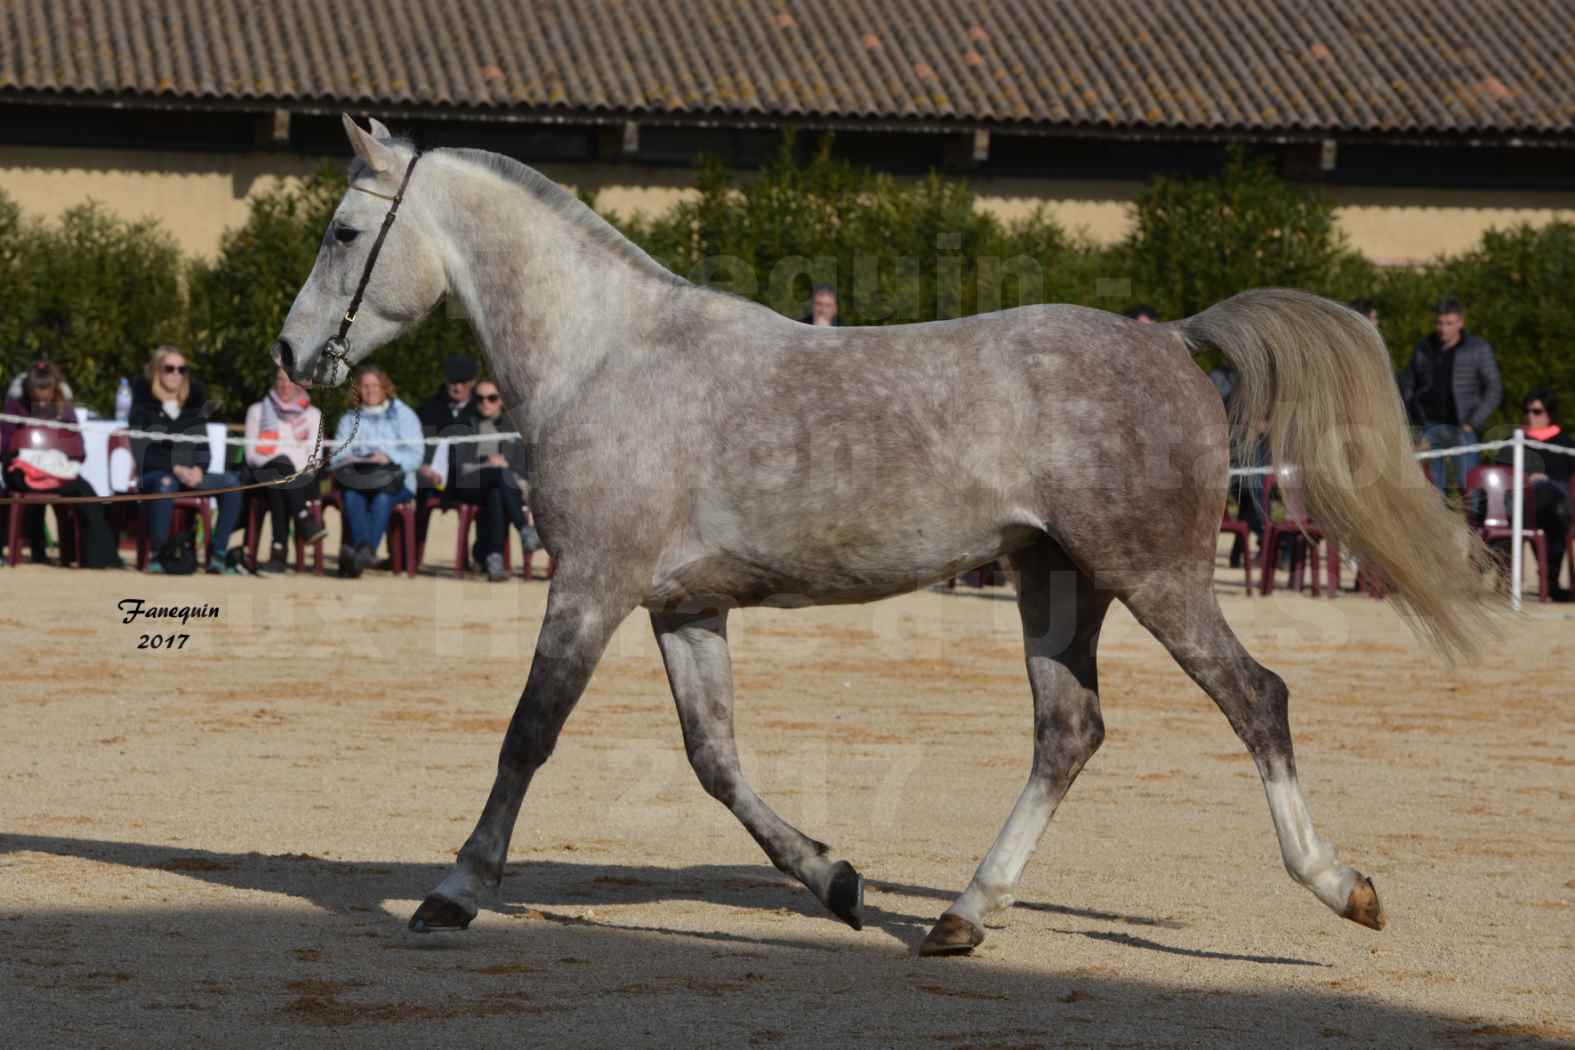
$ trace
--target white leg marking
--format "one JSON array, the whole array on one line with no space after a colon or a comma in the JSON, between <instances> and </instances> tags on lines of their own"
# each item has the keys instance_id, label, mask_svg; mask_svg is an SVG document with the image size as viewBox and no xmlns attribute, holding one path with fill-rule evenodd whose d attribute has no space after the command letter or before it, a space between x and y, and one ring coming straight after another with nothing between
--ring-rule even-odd
<instances>
[{"instance_id":1,"label":"white leg marking","mask_svg":"<svg viewBox=\"0 0 1575 1050\"><path fill-rule=\"evenodd\" d=\"M1351 891L1359 877L1354 870L1338 863L1333 845L1317 836L1305 801L1296 778L1277 766L1263 782L1286 869L1295 880L1308 888L1331 909L1343 915L1346 911Z\"/></svg>"},{"instance_id":2,"label":"white leg marking","mask_svg":"<svg viewBox=\"0 0 1575 1050\"><path fill-rule=\"evenodd\" d=\"M1057 805L1049 797L1047 780L1036 776L1030 779L1017 800L1007 821L964 892L947 911L961 916L980 926L988 915L1009 907L1015 900L1015 890L1026 864L1046 829Z\"/></svg>"},{"instance_id":3,"label":"white leg marking","mask_svg":"<svg viewBox=\"0 0 1575 1050\"><path fill-rule=\"evenodd\" d=\"M433 892L458 904L468 912L475 913L478 909L476 886L476 878L461 865L455 865Z\"/></svg>"}]
</instances>

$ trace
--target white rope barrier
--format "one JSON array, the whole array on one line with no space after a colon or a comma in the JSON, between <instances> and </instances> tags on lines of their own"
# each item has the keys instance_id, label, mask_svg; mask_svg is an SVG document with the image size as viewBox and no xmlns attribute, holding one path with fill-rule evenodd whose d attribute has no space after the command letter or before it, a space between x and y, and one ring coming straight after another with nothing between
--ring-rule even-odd
<instances>
[{"instance_id":1,"label":"white rope barrier","mask_svg":"<svg viewBox=\"0 0 1575 1050\"><path fill-rule=\"evenodd\" d=\"M1418 451L1414 458L1420 461L1449 457L1475 452L1493 451L1517 445L1517 438L1521 447L1541 450L1563 455L1575 455L1575 449L1547 443L1524 437L1524 431L1516 430L1516 437L1511 439L1435 450ZM1253 476L1263 476L1277 473L1277 467L1245 467L1231 468L1228 472L1230 477Z\"/></svg>"},{"instance_id":2,"label":"white rope barrier","mask_svg":"<svg viewBox=\"0 0 1575 1050\"><path fill-rule=\"evenodd\" d=\"M1524 453L1527 448L1564 455L1575 455L1575 449L1527 438L1523 429L1516 428L1511 439L1417 452L1414 457L1420 461L1513 448L1511 603L1515 612L1521 610L1524 525ZM382 441L375 442L381 447L431 446L450 446L519 439L521 435L517 431ZM134 440L209 444L209 436L125 429L115 433ZM77 431L85 430L82 424L0 413L0 422ZM276 449L284 443L277 439L247 441L243 438L225 437L226 447L256 448L265 445ZM1230 477L1263 476L1277 473L1278 467L1233 467L1227 472ZM332 449L338 442L326 438L323 445Z\"/></svg>"},{"instance_id":3,"label":"white rope barrier","mask_svg":"<svg viewBox=\"0 0 1575 1050\"><path fill-rule=\"evenodd\" d=\"M380 446L388 447L458 445L518 439L522 436L517 432L500 432L486 434L472 434L414 439L398 439L375 442ZM208 444L210 439L205 435L133 430L129 429L116 430L117 435L136 440L183 443ZM81 432L85 429L83 424L0 413L0 422ZM293 444L274 439L259 439L249 442L243 438L226 436L225 444L230 447L254 448L261 445L276 447L282 444ZM338 443L334 440L325 438L323 445L330 448Z\"/></svg>"},{"instance_id":4,"label":"white rope barrier","mask_svg":"<svg viewBox=\"0 0 1575 1050\"><path fill-rule=\"evenodd\" d=\"M1527 438L1523 429L1516 428L1511 439L1435 450L1420 451L1414 457L1420 461L1512 448L1511 561L1511 608L1517 612L1521 611L1523 591L1522 579L1524 556L1525 527L1524 512L1525 480L1525 450L1530 449L1562 455L1575 455L1575 449ZM1270 475L1279 472L1277 467L1255 467L1251 468L1233 468L1228 472L1231 477Z\"/></svg>"},{"instance_id":5,"label":"white rope barrier","mask_svg":"<svg viewBox=\"0 0 1575 1050\"><path fill-rule=\"evenodd\" d=\"M1523 528L1524 502L1523 498L1525 437L1522 429L1517 428L1514 432L1512 461L1513 467L1512 491L1514 495L1511 516L1512 520L1511 585L1511 607L1517 613L1521 608L1523 545Z\"/></svg>"}]
</instances>

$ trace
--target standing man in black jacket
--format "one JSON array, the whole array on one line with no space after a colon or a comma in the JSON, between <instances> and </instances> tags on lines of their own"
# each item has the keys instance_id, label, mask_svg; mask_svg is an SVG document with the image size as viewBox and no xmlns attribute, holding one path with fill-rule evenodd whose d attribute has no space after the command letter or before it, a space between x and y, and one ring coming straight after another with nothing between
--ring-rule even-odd
<instances>
[{"instance_id":1,"label":"standing man in black jacket","mask_svg":"<svg viewBox=\"0 0 1575 1050\"><path fill-rule=\"evenodd\" d=\"M1479 442L1483 428L1502 400L1503 387L1491 345L1465 329L1463 308L1458 300L1448 296L1436 306L1435 332L1416 343L1411 360L1400 375L1400 391L1414 423L1419 423L1428 448L1435 450L1454 448ZM1462 490L1468 472L1479 463L1480 454L1470 452L1434 460L1430 469L1435 484L1443 491L1446 480L1445 458L1458 462L1458 480Z\"/></svg>"}]
</instances>

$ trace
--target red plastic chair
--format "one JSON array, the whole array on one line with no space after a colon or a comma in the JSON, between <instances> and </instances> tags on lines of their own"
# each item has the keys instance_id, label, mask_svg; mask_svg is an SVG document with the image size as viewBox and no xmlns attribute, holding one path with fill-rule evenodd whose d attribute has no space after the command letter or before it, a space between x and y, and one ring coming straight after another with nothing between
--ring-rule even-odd
<instances>
[{"instance_id":1,"label":"red plastic chair","mask_svg":"<svg viewBox=\"0 0 1575 1050\"><path fill-rule=\"evenodd\" d=\"M418 545L416 557L418 566L424 561L425 538L430 517L435 512L455 511L458 515L458 525L455 550L454 573L457 578L464 578L469 562L469 542L471 529L480 511L480 506L461 501L447 502L437 495L426 498L421 508L418 533L423 539ZM533 553L521 548L524 561L522 575L527 580L532 579ZM506 537L502 551L505 571L512 574L512 544ZM556 570L556 561L547 553L547 579L552 579ZM527 506L525 510L527 521L534 524L534 520Z\"/></svg>"},{"instance_id":2,"label":"red plastic chair","mask_svg":"<svg viewBox=\"0 0 1575 1050\"><path fill-rule=\"evenodd\" d=\"M1300 538L1305 541L1293 558L1289 576L1289 587L1299 592L1303 585L1302 571L1304 560L1310 570L1311 587L1314 597L1321 597L1319 547L1323 545L1328 564L1328 590L1330 599L1338 595L1341 582L1340 556L1337 544L1326 537L1321 526L1310 518L1306 510L1302 490L1293 467L1283 467L1266 478L1265 501L1266 507L1277 482L1286 511L1286 517L1278 522L1270 519L1265 522L1260 593L1266 596L1273 592L1280 545L1282 541Z\"/></svg>"},{"instance_id":3,"label":"red plastic chair","mask_svg":"<svg viewBox=\"0 0 1575 1050\"><path fill-rule=\"evenodd\" d=\"M245 532L245 553L247 565L255 572L261 532L261 521L264 510L263 500L251 498L248 502ZM305 573L305 555L306 543L297 530L294 536L295 554L295 572ZM320 538L312 544L314 555L314 575L322 576L324 569L324 540ZM306 508L318 526L323 524L323 501L319 499L308 499Z\"/></svg>"},{"instance_id":4,"label":"red plastic chair","mask_svg":"<svg viewBox=\"0 0 1575 1050\"><path fill-rule=\"evenodd\" d=\"M471 527L480 510L477 505L462 501L447 502L438 496L429 496L419 509L418 534L421 538L417 546L416 561L418 565L424 562L425 544L430 519L433 513L455 512L458 516L458 522L453 574L458 578L464 578L469 564L468 550ZM512 571L509 544L505 543L503 551L505 570Z\"/></svg>"},{"instance_id":5,"label":"red plastic chair","mask_svg":"<svg viewBox=\"0 0 1575 1050\"><path fill-rule=\"evenodd\" d=\"M1251 529L1244 520L1230 517L1228 506L1222 513L1220 534L1232 534L1238 538L1242 547L1242 562L1245 574L1245 594L1250 598L1253 593L1251 545ZM1248 499L1252 497L1244 491L1241 498Z\"/></svg>"},{"instance_id":6,"label":"red plastic chair","mask_svg":"<svg viewBox=\"0 0 1575 1050\"><path fill-rule=\"evenodd\" d=\"M199 516L205 536L212 537L212 524L208 498L189 494L171 500L173 512L171 520L171 535L178 533L189 527L190 515L195 514ZM144 571L150 559L150 539L148 533L148 519L141 503L132 503L137 508L136 519L137 553L136 565L139 571ZM140 465L133 456L129 482L131 492L139 491ZM199 560L204 552L198 551Z\"/></svg>"},{"instance_id":7,"label":"red plastic chair","mask_svg":"<svg viewBox=\"0 0 1575 1050\"><path fill-rule=\"evenodd\" d=\"M29 449L61 451L69 458L79 461L85 458L85 450L80 432L51 427L20 425L13 433L6 452L18 452ZM16 567L20 562L21 528L30 504L37 507L40 513L49 503L49 493L27 493L10 491L4 498L11 500L7 536L7 545L10 566ZM74 530L76 541L76 563L80 568L84 554L82 542L80 518L70 505L59 505L57 515L64 510L66 514L57 518L62 528L69 527Z\"/></svg>"},{"instance_id":8,"label":"red plastic chair","mask_svg":"<svg viewBox=\"0 0 1575 1050\"><path fill-rule=\"evenodd\" d=\"M1482 522L1474 528L1484 542L1489 542L1514 539L1508 496L1513 484L1513 469L1509 466L1490 464L1473 468L1467 475L1465 487L1466 507L1472 507L1474 494L1481 491L1485 498L1485 512ZM1537 555L1541 602L1550 602L1550 587L1546 533L1535 524L1534 504L1529 498L1529 486L1522 488L1523 508L1522 541L1531 543Z\"/></svg>"},{"instance_id":9,"label":"red plastic chair","mask_svg":"<svg viewBox=\"0 0 1575 1050\"><path fill-rule=\"evenodd\" d=\"M411 577L416 576L419 563L416 547L416 523L415 500L411 499L395 505L389 524L387 539L390 554L391 570L395 576L404 573ZM336 481L321 501L323 507L333 507L341 513L342 535L349 535L343 523L343 509L340 487Z\"/></svg>"}]
</instances>

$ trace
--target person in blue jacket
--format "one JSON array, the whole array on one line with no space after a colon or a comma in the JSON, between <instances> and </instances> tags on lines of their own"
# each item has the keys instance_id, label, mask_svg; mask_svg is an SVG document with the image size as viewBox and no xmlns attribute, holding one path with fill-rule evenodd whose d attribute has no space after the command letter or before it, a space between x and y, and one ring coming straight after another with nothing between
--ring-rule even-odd
<instances>
[{"instance_id":1,"label":"person in blue jacket","mask_svg":"<svg viewBox=\"0 0 1575 1050\"><path fill-rule=\"evenodd\" d=\"M345 530L339 563L340 576L355 577L373 563L395 507L414 498L416 469L422 464L422 426L414 411L397 397L395 386L386 372L375 366L362 366L353 377L360 398L359 419L355 411L345 413L338 421L330 467L341 491Z\"/></svg>"}]
</instances>

